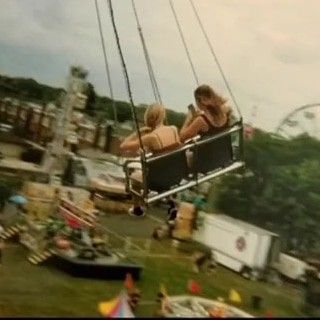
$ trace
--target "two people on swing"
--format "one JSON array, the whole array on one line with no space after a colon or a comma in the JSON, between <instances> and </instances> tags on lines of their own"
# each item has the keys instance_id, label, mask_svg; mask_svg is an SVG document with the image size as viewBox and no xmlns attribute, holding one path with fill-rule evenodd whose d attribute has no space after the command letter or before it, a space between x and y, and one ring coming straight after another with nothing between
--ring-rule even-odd
<instances>
[{"instance_id":1,"label":"two people on swing","mask_svg":"<svg viewBox=\"0 0 320 320\"><path fill-rule=\"evenodd\" d=\"M179 133L175 126L169 126L164 124L166 113L164 106L156 104L149 106L144 114L145 127L140 128L142 144L146 151L155 154L160 154L177 149L186 141L199 135L200 137L211 136L226 129L230 125L232 110L226 103L228 101L220 97L209 85L200 85L194 92L197 108L190 107L185 121ZM128 154L138 156L140 148L140 141L136 132L127 137L120 146L121 150ZM139 199L135 196L133 199L134 204L128 213L134 216L144 216L145 211ZM142 172L137 170L132 173L131 178L134 180L142 181Z\"/></svg>"}]
</instances>

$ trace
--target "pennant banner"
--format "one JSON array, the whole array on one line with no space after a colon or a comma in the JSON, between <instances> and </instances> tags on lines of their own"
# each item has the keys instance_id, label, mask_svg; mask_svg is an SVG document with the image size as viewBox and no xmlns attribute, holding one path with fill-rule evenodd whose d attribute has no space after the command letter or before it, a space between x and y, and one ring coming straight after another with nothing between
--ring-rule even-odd
<instances>
[{"instance_id":1,"label":"pennant banner","mask_svg":"<svg viewBox=\"0 0 320 320\"><path fill-rule=\"evenodd\" d=\"M100 303L98 307L101 315L107 318L133 318L135 317L128 303L128 296L124 293L126 292L121 292L121 294L116 298L112 300L105 302Z\"/></svg>"}]
</instances>

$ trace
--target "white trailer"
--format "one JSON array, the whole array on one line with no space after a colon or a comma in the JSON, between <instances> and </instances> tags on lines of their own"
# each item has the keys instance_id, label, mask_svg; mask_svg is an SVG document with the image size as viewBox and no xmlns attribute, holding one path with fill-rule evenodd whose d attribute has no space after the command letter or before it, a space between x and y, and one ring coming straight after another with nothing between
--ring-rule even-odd
<instances>
[{"instance_id":1,"label":"white trailer","mask_svg":"<svg viewBox=\"0 0 320 320\"><path fill-rule=\"evenodd\" d=\"M259 278L269 267L275 268L279 262L280 246L280 241L278 235L258 227L230 217L222 214L212 214L199 212L198 219L198 226L193 235L193 239L211 248L214 257L218 263L242 274L243 276L255 279Z\"/></svg>"},{"instance_id":2,"label":"white trailer","mask_svg":"<svg viewBox=\"0 0 320 320\"><path fill-rule=\"evenodd\" d=\"M306 271L309 270L315 270L317 269L311 266L307 263L307 262L292 255L283 253L280 253L279 262L277 269L279 273L288 278L292 280L296 280L296 281L305 283L306 281Z\"/></svg>"}]
</instances>

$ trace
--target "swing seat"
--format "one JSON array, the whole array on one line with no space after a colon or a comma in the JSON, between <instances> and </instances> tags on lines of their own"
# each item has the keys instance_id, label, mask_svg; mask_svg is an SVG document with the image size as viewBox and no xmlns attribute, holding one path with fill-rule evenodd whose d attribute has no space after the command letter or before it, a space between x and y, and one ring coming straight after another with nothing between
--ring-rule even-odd
<instances>
[{"instance_id":1,"label":"swing seat","mask_svg":"<svg viewBox=\"0 0 320 320\"><path fill-rule=\"evenodd\" d=\"M183 181L187 181L189 177L189 170L188 165L186 159L186 148L182 148L174 152L169 153L159 156L147 158L145 163L146 167L146 182L149 189L153 191L162 192L172 188L174 186L179 186Z\"/></svg>"},{"instance_id":2,"label":"swing seat","mask_svg":"<svg viewBox=\"0 0 320 320\"><path fill-rule=\"evenodd\" d=\"M207 174L221 168L228 166L232 161L233 155L230 136L225 136L218 139L209 139L209 141L203 141L197 145L196 150L196 156L197 158L194 164L195 165L194 169L196 173L201 174Z\"/></svg>"},{"instance_id":3,"label":"swing seat","mask_svg":"<svg viewBox=\"0 0 320 320\"><path fill-rule=\"evenodd\" d=\"M183 190L191 186L190 177L190 170L188 166L186 154L187 151L192 145L185 145L180 149L160 155L147 154L145 159L137 160L129 160L125 163L124 168L126 173L127 181L128 191L140 197L142 197L149 203L169 195L175 193L178 188ZM130 174L133 167L137 167L134 163L141 163L141 174L134 173Z\"/></svg>"},{"instance_id":4,"label":"swing seat","mask_svg":"<svg viewBox=\"0 0 320 320\"><path fill-rule=\"evenodd\" d=\"M234 152L232 144L232 133L241 129L242 128L238 126L234 126L227 131L218 134L208 138L195 142L195 146L194 150L196 158L194 162L194 169L195 173L205 175L218 169L222 169L228 166L233 163L234 157Z\"/></svg>"},{"instance_id":5,"label":"swing seat","mask_svg":"<svg viewBox=\"0 0 320 320\"><path fill-rule=\"evenodd\" d=\"M200 140L194 139L179 149L169 153L155 156L151 154L146 155L145 158L127 161L124 166L126 174L127 184L127 191L137 196L147 204L197 185L201 183L223 175L243 167L244 163L241 158L241 152L235 152L237 147L241 150L242 134L242 124L235 124L232 128L211 137ZM137 164L140 165L140 174L136 171L132 175L132 168L137 169ZM237 135L238 139L234 139L233 135ZM190 152L192 156L186 156ZM136 165L132 166L135 161ZM232 145L235 143L240 145Z\"/></svg>"},{"instance_id":6,"label":"swing seat","mask_svg":"<svg viewBox=\"0 0 320 320\"><path fill-rule=\"evenodd\" d=\"M237 150L238 146L233 144L233 135L236 135L240 138L236 141L242 141L242 126L238 124L234 124L233 127L228 130L208 138L195 142L194 149L195 159L193 165L194 175L198 182L198 184L222 175L244 166L244 162L241 160L241 156Z\"/></svg>"}]
</instances>

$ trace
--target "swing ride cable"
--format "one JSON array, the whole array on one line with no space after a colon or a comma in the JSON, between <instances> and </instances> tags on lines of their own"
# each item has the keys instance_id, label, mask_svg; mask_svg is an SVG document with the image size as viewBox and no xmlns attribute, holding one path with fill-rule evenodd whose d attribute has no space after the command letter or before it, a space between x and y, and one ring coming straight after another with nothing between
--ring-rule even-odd
<instances>
[{"instance_id":1,"label":"swing ride cable","mask_svg":"<svg viewBox=\"0 0 320 320\"><path fill-rule=\"evenodd\" d=\"M159 93L157 89L157 85L153 71L152 65L151 62L146 45L142 31L142 27L141 27L137 12L136 6L134 0L131 1L135 17L140 38L142 45L145 58L149 76L152 87L152 88L156 102L157 101L158 103L161 99L161 97L159 101Z\"/></svg>"},{"instance_id":2,"label":"swing ride cable","mask_svg":"<svg viewBox=\"0 0 320 320\"><path fill-rule=\"evenodd\" d=\"M150 81L151 81L152 89L154 94L155 100L161 104L162 104L162 101L158 86L154 72L151 61L145 41L141 26L137 12L136 6L134 0L132 0L132 6L134 13L137 25L138 30L142 45L145 58L149 75Z\"/></svg>"},{"instance_id":3,"label":"swing ride cable","mask_svg":"<svg viewBox=\"0 0 320 320\"><path fill-rule=\"evenodd\" d=\"M109 86L110 96L112 100L112 106L114 113L114 117L115 125L119 124L118 123L118 119L117 114L116 105L113 92L113 88L110 73L109 63L108 58L106 52L105 42L102 29L102 25L101 20L100 11L98 3L98 0L95 0L95 5L99 31L101 43L105 65L106 72L108 85Z\"/></svg>"},{"instance_id":4,"label":"swing ride cable","mask_svg":"<svg viewBox=\"0 0 320 320\"><path fill-rule=\"evenodd\" d=\"M199 86L199 80L193 63L191 57L188 47L186 43L184 35L180 24L177 15L176 11L173 4L172 0L169 0L170 6L176 22L180 35L182 41L188 58L193 74L197 85Z\"/></svg>"},{"instance_id":5,"label":"swing ride cable","mask_svg":"<svg viewBox=\"0 0 320 320\"><path fill-rule=\"evenodd\" d=\"M198 11L195 6L193 2L193 0L189 0L190 3L193 9L193 11L196 17L203 34L216 63L221 74L225 84L234 103L241 118L242 119L240 108L238 104L232 91L228 81L223 70L218 58L215 52L212 44L204 27L199 15Z\"/></svg>"},{"instance_id":6,"label":"swing ride cable","mask_svg":"<svg viewBox=\"0 0 320 320\"><path fill-rule=\"evenodd\" d=\"M141 149L144 156L145 156L145 151L144 147L142 143L142 139L140 130L135 106L133 100L133 98L131 90L130 82L128 73L121 46L117 29L115 22L112 0L106 0L108 1L109 11L114 32L121 62L124 74L127 90L128 95L130 102L133 115L135 123L140 146Z\"/></svg>"}]
</instances>

